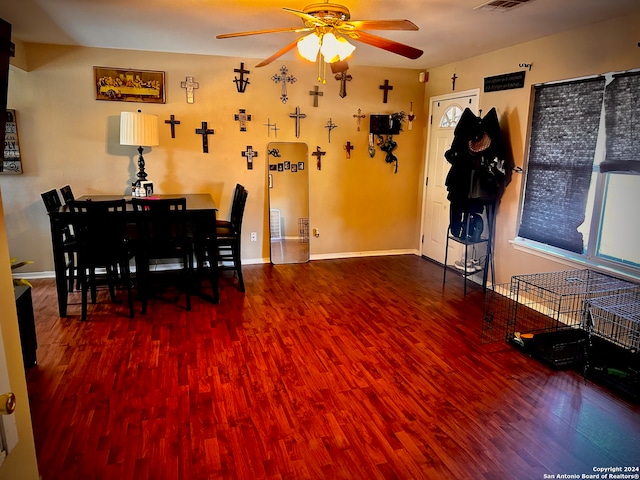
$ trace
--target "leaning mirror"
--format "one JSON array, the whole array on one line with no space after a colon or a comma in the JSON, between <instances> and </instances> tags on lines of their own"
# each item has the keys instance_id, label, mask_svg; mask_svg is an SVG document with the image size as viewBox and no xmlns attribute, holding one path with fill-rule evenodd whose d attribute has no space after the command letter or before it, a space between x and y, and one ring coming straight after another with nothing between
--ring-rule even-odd
<instances>
[{"instance_id":1,"label":"leaning mirror","mask_svg":"<svg viewBox=\"0 0 640 480\"><path fill-rule=\"evenodd\" d=\"M305 143L291 142L273 142L268 144L268 185L270 240L270 257L273 264L300 263L309 261L309 179L307 165L308 148Z\"/></svg>"}]
</instances>

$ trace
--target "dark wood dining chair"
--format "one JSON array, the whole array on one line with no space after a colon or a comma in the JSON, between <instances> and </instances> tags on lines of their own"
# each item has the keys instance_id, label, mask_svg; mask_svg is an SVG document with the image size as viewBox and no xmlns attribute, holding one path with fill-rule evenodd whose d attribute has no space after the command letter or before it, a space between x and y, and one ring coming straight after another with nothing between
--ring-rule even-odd
<instances>
[{"instance_id":1,"label":"dark wood dining chair","mask_svg":"<svg viewBox=\"0 0 640 480\"><path fill-rule=\"evenodd\" d=\"M62 236L61 243L65 258L65 265L66 275L68 282L68 290L73 292L76 279L77 243L74 234L72 233L70 225L63 225L60 231ZM56 211L62 207L62 205L57 189L53 189L40 194L48 214L49 213Z\"/></svg>"},{"instance_id":2,"label":"dark wood dining chair","mask_svg":"<svg viewBox=\"0 0 640 480\"><path fill-rule=\"evenodd\" d=\"M169 277L173 274L178 273L178 281L175 285L185 293L187 311L191 310L191 295L194 253L193 246L193 240L187 229L186 204L186 198L139 198L133 197L132 203L136 216L136 269L138 281L138 289L142 303L142 313L146 313L148 300L152 285L153 277L161 277L157 274L151 275L151 261L173 260L180 259L181 266L178 272L170 269L162 272L164 277Z\"/></svg>"},{"instance_id":3,"label":"dark wood dining chair","mask_svg":"<svg viewBox=\"0 0 640 480\"><path fill-rule=\"evenodd\" d=\"M87 317L88 293L91 289L92 304L96 304L96 291L98 285L104 283L108 286L111 300L117 303L116 288L123 283L127 290L129 313L130 318L134 316L132 288L132 279L130 269L130 261L133 255L127 235L127 223L124 217L126 210L126 203L124 199L117 200L83 200L71 200L68 204L71 214L71 219L78 246L78 275L82 297L82 313L81 318L84 322ZM104 275L99 274L97 270L104 270Z\"/></svg>"},{"instance_id":4,"label":"dark wood dining chair","mask_svg":"<svg viewBox=\"0 0 640 480\"><path fill-rule=\"evenodd\" d=\"M69 184L64 186L60 188L60 193L66 206L70 201L75 200L75 197L71 188Z\"/></svg>"},{"instance_id":5,"label":"dark wood dining chair","mask_svg":"<svg viewBox=\"0 0 640 480\"><path fill-rule=\"evenodd\" d=\"M242 185L238 184L234 190L234 195L229 220L216 220L217 246L217 259L219 263L219 270L233 270L238 279L238 287L240 291L244 292L245 288L242 270L241 255L241 235L244 212L248 195L248 191Z\"/></svg>"}]
</instances>

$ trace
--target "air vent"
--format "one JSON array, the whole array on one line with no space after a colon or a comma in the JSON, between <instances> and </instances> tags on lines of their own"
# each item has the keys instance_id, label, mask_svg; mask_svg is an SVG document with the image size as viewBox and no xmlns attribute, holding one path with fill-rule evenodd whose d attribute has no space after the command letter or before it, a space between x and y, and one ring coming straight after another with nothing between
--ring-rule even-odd
<instances>
[{"instance_id":1,"label":"air vent","mask_svg":"<svg viewBox=\"0 0 640 480\"><path fill-rule=\"evenodd\" d=\"M508 11L514 8L530 2L534 0L491 0L473 8L476 9L497 10L500 11Z\"/></svg>"}]
</instances>

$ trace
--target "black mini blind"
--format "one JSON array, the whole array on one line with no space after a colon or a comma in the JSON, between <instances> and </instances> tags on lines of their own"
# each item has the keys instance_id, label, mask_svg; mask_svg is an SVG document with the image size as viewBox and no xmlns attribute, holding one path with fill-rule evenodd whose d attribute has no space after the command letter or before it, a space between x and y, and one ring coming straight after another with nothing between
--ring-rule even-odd
<instances>
[{"instance_id":1,"label":"black mini blind","mask_svg":"<svg viewBox=\"0 0 640 480\"><path fill-rule=\"evenodd\" d=\"M529 157L527 167L524 201L519 236L570 251L582 254L584 249L582 234L576 229L584 222L586 205L595 153L605 85L604 76L591 79L535 87Z\"/></svg>"}]
</instances>

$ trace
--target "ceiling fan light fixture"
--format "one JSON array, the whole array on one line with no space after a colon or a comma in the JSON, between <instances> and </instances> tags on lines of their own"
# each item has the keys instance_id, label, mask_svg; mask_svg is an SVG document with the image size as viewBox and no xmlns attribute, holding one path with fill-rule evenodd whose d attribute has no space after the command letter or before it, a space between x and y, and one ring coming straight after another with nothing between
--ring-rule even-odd
<instances>
[{"instance_id":1,"label":"ceiling fan light fixture","mask_svg":"<svg viewBox=\"0 0 640 480\"><path fill-rule=\"evenodd\" d=\"M326 63L334 63L338 61L343 61L351 55L355 49L355 46L351 45L344 37L337 37L332 33L328 33L323 36L320 50Z\"/></svg>"},{"instance_id":2,"label":"ceiling fan light fixture","mask_svg":"<svg viewBox=\"0 0 640 480\"><path fill-rule=\"evenodd\" d=\"M321 47L321 41L319 37L314 33L308 35L303 37L297 42L297 46L299 54L304 58L312 62L316 61L318 53Z\"/></svg>"}]
</instances>

